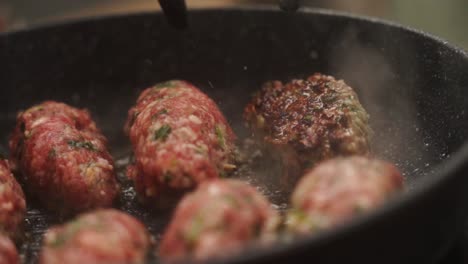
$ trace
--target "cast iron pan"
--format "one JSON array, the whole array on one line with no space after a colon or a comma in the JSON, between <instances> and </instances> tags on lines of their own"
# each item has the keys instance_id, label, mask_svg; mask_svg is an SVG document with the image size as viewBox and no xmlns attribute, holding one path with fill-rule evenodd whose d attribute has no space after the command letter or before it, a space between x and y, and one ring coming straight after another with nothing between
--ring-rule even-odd
<instances>
[{"instance_id":1,"label":"cast iron pan","mask_svg":"<svg viewBox=\"0 0 468 264\"><path fill-rule=\"evenodd\" d=\"M151 13L93 19L0 35L0 152L7 154L7 138L13 127L16 111L47 99L58 100L89 109L109 140L115 159L120 160L129 154L129 144L122 130L127 111L142 89L157 82L174 78L192 81L216 100L240 136L248 135L242 126L241 113L250 96L264 81L272 79L287 80L296 77L304 77L316 71L334 75L345 80L356 89L371 116L374 133L373 150L378 156L395 162L406 175L407 192L371 214L356 219L348 225L314 236L264 249L251 249L240 256L229 259L226 263L427 263L441 257L462 227L467 215L468 147L465 143L468 132L468 58L466 53L436 38L414 30L382 21L319 10L307 10L294 14L285 13L272 9L235 9L198 10L189 12L189 29L182 32L168 26L161 14ZM59 221L29 200L30 208L26 222L28 238L21 248L26 262L34 262L43 228ZM128 185L120 207L144 220L153 234L159 234L168 221L169 212L147 212L134 203ZM288 197L271 197L280 200Z\"/></svg>"}]
</instances>

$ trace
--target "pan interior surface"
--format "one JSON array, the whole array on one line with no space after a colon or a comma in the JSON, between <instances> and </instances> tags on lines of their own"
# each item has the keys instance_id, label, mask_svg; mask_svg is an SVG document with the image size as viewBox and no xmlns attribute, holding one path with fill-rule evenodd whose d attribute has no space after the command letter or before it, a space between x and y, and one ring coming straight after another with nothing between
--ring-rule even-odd
<instances>
[{"instance_id":1,"label":"pan interior surface","mask_svg":"<svg viewBox=\"0 0 468 264\"><path fill-rule=\"evenodd\" d=\"M0 144L0 153L8 156L8 137L13 128L17 111L45 100L56 100L89 109L98 125L109 140L109 145L116 160L125 159L129 153L129 142L122 130L127 112L143 89L158 82L171 79L182 79L192 82L208 94L216 101L239 136L244 139L248 134L243 125L242 112L252 94L268 79L287 81L293 78L303 78L315 72L322 72L344 80L357 91L361 101L369 113L374 133L372 147L377 156L394 162L404 173L409 193L420 180L428 175L445 160L453 156L462 145L468 134L467 95L468 75L459 69L467 69L468 61L463 53L439 41L413 31L383 23L318 12L302 12L293 15L269 10L200 10L189 13L190 27L185 31L178 31L168 26L162 16L154 13L97 19L75 23L47 27L0 36ZM57 221L40 210L31 208L28 223L34 243L21 248L27 261L35 259L43 229ZM144 212L134 204L126 204L124 197L122 208L150 223L150 231L159 235L167 222L169 212ZM263 170L257 173L268 176L272 172ZM126 195L132 197L131 189Z\"/></svg>"}]
</instances>

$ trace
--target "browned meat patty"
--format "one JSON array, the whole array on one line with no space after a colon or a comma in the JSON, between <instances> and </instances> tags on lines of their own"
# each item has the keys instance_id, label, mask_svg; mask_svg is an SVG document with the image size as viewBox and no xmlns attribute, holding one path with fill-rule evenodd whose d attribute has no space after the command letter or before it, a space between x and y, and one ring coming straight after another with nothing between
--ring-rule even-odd
<instances>
[{"instance_id":1,"label":"browned meat patty","mask_svg":"<svg viewBox=\"0 0 468 264\"><path fill-rule=\"evenodd\" d=\"M257 192L255 188L237 180L214 180L203 184L195 191L185 196L179 204L171 221L163 237L159 252L160 256L165 260L170 262L187 258L198 260L205 259L209 257L223 257L239 251L250 242L254 241L266 243L272 240L279 221L277 213L272 208L267 199Z\"/></svg>"},{"instance_id":2,"label":"browned meat patty","mask_svg":"<svg viewBox=\"0 0 468 264\"><path fill-rule=\"evenodd\" d=\"M53 227L46 232L44 239L44 244L40 256L39 264L61 264L63 263L74 264L142 264L146 262L146 258L150 243L150 239L145 227L138 220L127 214L113 209L101 209L96 211L80 215L75 219L63 225Z\"/></svg>"},{"instance_id":3,"label":"browned meat patty","mask_svg":"<svg viewBox=\"0 0 468 264\"><path fill-rule=\"evenodd\" d=\"M26 206L25 198L22 189L10 171L10 168L7 160L2 160L0 157L0 233L1 233L13 239L18 238L22 225L25 216Z\"/></svg>"},{"instance_id":4,"label":"browned meat patty","mask_svg":"<svg viewBox=\"0 0 468 264\"><path fill-rule=\"evenodd\" d=\"M24 180L28 192L34 195L47 208L62 214L74 213L100 207L110 207L118 193L119 188L115 176L112 158L106 148L106 140L97 128L87 111L74 108L62 103L47 101L18 114L16 127L9 142L12 160L15 168L19 170Z\"/></svg>"},{"instance_id":5,"label":"browned meat patty","mask_svg":"<svg viewBox=\"0 0 468 264\"><path fill-rule=\"evenodd\" d=\"M292 208L288 215L287 222L288 230L297 233L307 233L314 232L343 223L358 214L368 211L381 205L390 197L401 190L403 186L403 177L395 166L387 162L355 156L344 158L336 158L323 162L307 173L298 183L291 200Z\"/></svg>"},{"instance_id":6,"label":"browned meat patty","mask_svg":"<svg viewBox=\"0 0 468 264\"><path fill-rule=\"evenodd\" d=\"M5 236L0 234L0 264L19 264L19 258L18 253L14 244L9 238Z\"/></svg>"},{"instance_id":7,"label":"browned meat patty","mask_svg":"<svg viewBox=\"0 0 468 264\"><path fill-rule=\"evenodd\" d=\"M353 89L340 80L336 80L332 77L317 73L304 80L293 80L285 85L279 81L267 82L246 107L244 113L244 119L255 135L263 142L270 152L278 155L284 166L283 181L289 186L296 182L296 178L302 174L304 168L310 168L319 161L341 155L365 154L369 153L369 137L371 133L368 123L368 115L360 103L356 94Z\"/></svg>"},{"instance_id":8,"label":"browned meat patty","mask_svg":"<svg viewBox=\"0 0 468 264\"><path fill-rule=\"evenodd\" d=\"M228 171L233 169L235 149L235 136L225 118L213 100L191 84L184 81L170 81L153 86L143 91L139 97L136 106L130 109L126 128L133 146L135 162L128 170L128 175L135 183L136 188L143 201L160 204L160 200L181 192L192 189L202 182L222 176Z\"/></svg>"}]
</instances>

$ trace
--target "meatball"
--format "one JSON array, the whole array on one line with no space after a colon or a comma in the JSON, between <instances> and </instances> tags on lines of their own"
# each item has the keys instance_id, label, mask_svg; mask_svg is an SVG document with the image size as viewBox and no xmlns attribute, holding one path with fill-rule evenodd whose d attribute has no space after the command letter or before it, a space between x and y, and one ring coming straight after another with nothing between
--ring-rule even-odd
<instances>
[{"instance_id":1,"label":"meatball","mask_svg":"<svg viewBox=\"0 0 468 264\"><path fill-rule=\"evenodd\" d=\"M307 173L299 182L292 196L292 210L288 213L287 222L288 229L294 233L307 233L338 225L361 213L365 212L382 204L390 197L402 189L403 185L403 177L395 166L387 162L363 157L354 156L345 158L341 157L325 161Z\"/></svg>"},{"instance_id":2,"label":"meatball","mask_svg":"<svg viewBox=\"0 0 468 264\"><path fill-rule=\"evenodd\" d=\"M257 192L256 189L238 180L214 180L201 184L196 191L186 195L179 204L169 225L163 236L159 251L159 255L166 261L178 261L185 258L200 260L210 257L222 257L239 251L249 242L256 240L262 243L267 243L274 239L274 234L279 222L277 212L273 210L267 199Z\"/></svg>"},{"instance_id":3,"label":"meatball","mask_svg":"<svg viewBox=\"0 0 468 264\"><path fill-rule=\"evenodd\" d=\"M111 206L118 193L119 187L115 176L112 158L106 148L106 140L97 128L87 111L77 109L62 103L47 101L18 114L16 126L9 143L13 165L21 174L26 186L27 191L36 197L47 208L62 214L71 214L95 208Z\"/></svg>"},{"instance_id":4,"label":"meatball","mask_svg":"<svg viewBox=\"0 0 468 264\"><path fill-rule=\"evenodd\" d=\"M357 94L341 80L337 81L332 77L317 73L304 80L293 80L285 85L279 81L267 82L246 107L244 111L244 118L247 125L260 140L270 153L276 153L283 166L282 182L292 187L305 168L309 168L322 160L342 155L366 155L369 151L369 137L371 133L368 123L368 115L360 103Z\"/></svg>"},{"instance_id":5,"label":"meatball","mask_svg":"<svg viewBox=\"0 0 468 264\"><path fill-rule=\"evenodd\" d=\"M19 262L19 257L15 246L13 242L6 236L0 234L0 264L18 264Z\"/></svg>"},{"instance_id":6,"label":"meatball","mask_svg":"<svg viewBox=\"0 0 468 264\"><path fill-rule=\"evenodd\" d=\"M124 264L145 263L150 243L149 236L143 224L133 217L125 213L112 209L99 209L96 211L83 214L72 221L60 226L53 227L46 232L43 247L40 254L39 261L40 264L56 264L66 263L73 264L94 263L104 264L108 263L117 264L121 263Z\"/></svg>"},{"instance_id":7,"label":"meatball","mask_svg":"<svg viewBox=\"0 0 468 264\"><path fill-rule=\"evenodd\" d=\"M128 175L134 182L141 200L164 207L162 200L175 199L185 191L192 189L205 180L216 178L235 168L235 136L225 118L213 100L191 84L184 81L168 81L144 90L138 98L136 106L130 109L126 126L126 130L133 146L135 162L128 169Z\"/></svg>"},{"instance_id":8,"label":"meatball","mask_svg":"<svg viewBox=\"0 0 468 264\"><path fill-rule=\"evenodd\" d=\"M10 168L7 160L2 160L0 157L0 233L1 233L13 239L17 239L25 216L26 206L25 198L22 189L10 171Z\"/></svg>"}]
</instances>

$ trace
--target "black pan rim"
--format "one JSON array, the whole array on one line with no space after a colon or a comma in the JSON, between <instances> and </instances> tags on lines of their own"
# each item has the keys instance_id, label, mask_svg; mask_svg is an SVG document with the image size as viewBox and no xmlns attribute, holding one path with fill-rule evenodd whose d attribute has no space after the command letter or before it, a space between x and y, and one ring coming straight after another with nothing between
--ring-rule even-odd
<instances>
[{"instance_id":1,"label":"black pan rim","mask_svg":"<svg viewBox=\"0 0 468 264\"><path fill-rule=\"evenodd\" d=\"M315 245L331 243L340 236L346 234L357 233L370 223L374 222L378 219L387 217L425 197L436 190L438 186L449 180L453 177L458 177L457 172L468 163L468 140L445 161L435 167L434 172L418 180L413 189L410 191L393 199L384 206L364 215L358 217L339 227L328 230L315 235L299 238L294 241L287 244L279 243L267 248L257 248L250 250L244 254L227 259L218 260L214 260L209 263L233 263L250 262L260 259L272 258L276 255L282 255ZM338 11L316 8L301 8L299 14L308 14L322 16L343 17L351 20L355 20L373 24L386 26L421 36L428 41L434 42L451 50L468 62L468 53L461 48L441 38L420 30L382 19L364 16ZM149 12L135 12L128 14L113 14L105 16L96 16L49 23L41 24L25 29L0 33L0 41L4 41L8 38L17 35L26 34L29 32L51 29L62 26L128 17L133 17L151 15L161 15L161 12L155 11ZM190 11L191 13L222 12L280 12L278 8L270 6L243 6L241 7L213 8L203 8Z\"/></svg>"},{"instance_id":2,"label":"black pan rim","mask_svg":"<svg viewBox=\"0 0 468 264\"><path fill-rule=\"evenodd\" d=\"M468 50L465 51L463 48L440 37L422 30L400 24L386 19L351 13L349 12L322 8L306 7L301 7L297 13L330 16L336 16L345 17L350 19L364 21L376 24L386 25L391 27L396 28L420 35L444 45L468 58ZM45 30L68 25L92 22L93 21L116 19L134 16L157 15L162 15L161 10L154 10L152 11L136 11L128 13L119 13L103 15L93 15L76 18L76 17L69 19L60 19L43 22L40 22L32 26L15 30L11 30L4 32L0 32L0 38L23 33L40 30ZM223 7L199 8L192 8L188 13L220 12L245 11L282 12L277 6L266 4L259 4L257 5L244 5Z\"/></svg>"}]
</instances>

